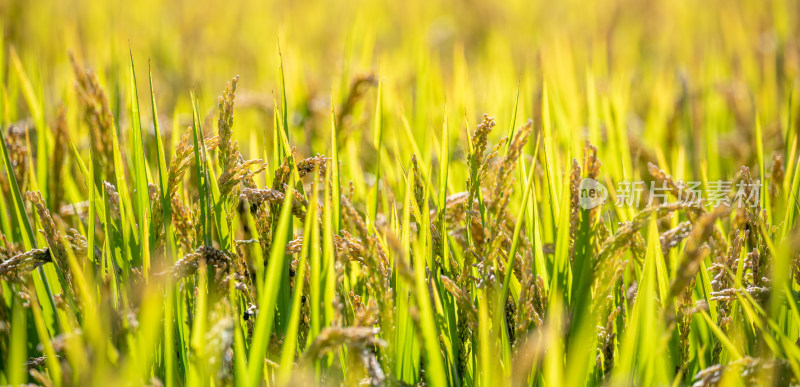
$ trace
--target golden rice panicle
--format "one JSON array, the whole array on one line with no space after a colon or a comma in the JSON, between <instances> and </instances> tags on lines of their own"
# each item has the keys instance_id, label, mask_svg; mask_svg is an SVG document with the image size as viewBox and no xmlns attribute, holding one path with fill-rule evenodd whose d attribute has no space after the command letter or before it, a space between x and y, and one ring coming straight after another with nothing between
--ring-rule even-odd
<instances>
[{"instance_id":1,"label":"golden rice panicle","mask_svg":"<svg viewBox=\"0 0 800 387\"><path fill-rule=\"evenodd\" d=\"M715 208L712 212L702 215L695 224L687 240L683 256L678 269L671 284L669 294L670 299L682 293L687 285L694 279L701 265L703 258L707 255L710 250L706 242L713 234L716 220L730 212L729 207L723 205Z\"/></svg>"},{"instance_id":2,"label":"golden rice panicle","mask_svg":"<svg viewBox=\"0 0 800 387\"><path fill-rule=\"evenodd\" d=\"M36 249L20 254L14 256L1 262L0 263L0 278L10 280L21 277L40 266L53 261L49 248L44 248L42 249Z\"/></svg>"},{"instance_id":3,"label":"golden rice panicle","mask_svg":"<svg viewBox=\"0 0 800 387\"><path fill-rule=\"evenodd\" d=\"M517 317L517 309L516 304L511 296L506 298L504 308L505 319L507 323L510 328L515 326ZM508 338L509 344L512 348L516 346L517 340L516 331L513 329L508 329ZM498 300L498 302L502 302L502 300Z\"/></svg>"},{"instance_id":4,"label":"golden rice panicle","mask_svg":"<svg viewBox=\"0 0 800 387\"><path fill-rule=\"evenodd\" d=\"M657 182L663 183L669 188L674 197L680 197L681 188L671 175L667 174L664 170L660 169L656 164L652 163L648 163L647 166L650 173L654 178Z\"/></svg>"},{"instance_id":5,"label":"golden rice panicle","mask_svg":"<svg viewBox=\"0 0 800 387\"><path fill-rule=\"evenodd\" d=\"M465 323L472 329L477 327L477 310L474 305L472 298L469 293L460 287L450 278L444 275L440 275L440 280L445 288L454 298L459 308L465 310L467 318L465 319Z\"/></svg>"},{"instance_id":6,"label":"golden rice panicle","mask_svg":"<svg viewBox=\"0 0 800 387\"><path fill-rule=\"evenodd\" d=\"M363 302L363 298L351 291L349 293L353 307L355 311L352 326L359 326L370 327L378 324L378 307L374 298L370 298L366 305Z\"/></svg>"},{"instance_id":7,"label":"golden rice panicle","mask_svg":"<svg viewBox=\"0 0 800 387\"><path fill-rule=\"evenodd\" d=\"M508 152L506 158L508 163L515 162L522 153L523 149L528 142L533 129L533 119L528 119L524 125L518 130L514 138L509 145ZM509 171L514 168L507 168Z\"/></svg>"},{"instance_id":8,"label":"golden rice panicle","mask_svg":"<svg viewBox=\"0 0 800 387\"><path fill-rule=\"evenodd\" d=\"M603 372L606 376L610 375L614 365L615 346L617 335L614 331L614 323L617 317L622 311L622 307L615 307L609 314L601 334L601 344L599 353L596 359L598 368L601 368Z\"/></svg>"},{"instance_id":9,"label":"golden rice panicle","mask_svg":"<svg viewBox=\"0 0 800 387\"><path fill-rule=\"evenodd\" d=\"M535 303L537 292L537 277L533 272L533 260L531 256L526 259L522 260L521 277L520 285L521 289L519 297L519 305L515 322L515 336L520 339L515 343L518 350L523 340L528 337L530 331L541 326L542 322L542 317L538 312Z\"/></svg>"},{"instance_id":10,"label":"golden rice panicle","mask_svg":"<svg viewBox=\"0 0 800 387\"><path fill-rule=\"evenodd\" d=\"M693 197L688 191L687 193L688 187L685 182L673 180L675 179L656 165L648 162L648 169L650 173L659 184L659 187L666 187L674 198L676 198L678 203L687 203L691 205L686 208L688 210L687 215L690 220L694 221L697 215L706 212L704 208L699 205L697 198Z\"/></svg>"},{"instance_id":11,"label":"golden rice panicle","mask_svg":"<svg viewBox=\"0 0 800 387\"><path fill-rule=\"evenodd\" d=\"M690 350L689 336L693 315L693 305L692 296L695 286L696 278L692 278L679 296L678 305L678 328L679 334L680 366L683 371L689 367L690 357L689 348Z\"/></svg>"},{"instance_id":12,"label":"golden rice panicle","mask_svg":"<svg viewBox=\"0 0 800 387\"><path fill-rule=\"evenodd\" d=\"M784 160L782 155L777 152L773 152L772 157L772 166L769 173L769 180L770 178L769 189L770 203L775 203L777 195L778 195L783 183L785 172Z\"/></svg>"},{"instance_id":13,"label":"golden rice panicle","mask_svg":"<svg viewBox=\"0 0 800 387\"><path fill-rule=\"evenodd\" d=\"M227 82L222 95L218 97L219 109L218 127L220 140L218 164L222 169L228 169L229 163L237 161L233 157L235 152L232 143L233 109L236 89L239 78L238 74L231 81Z\"/></svg>"},{"instance_id":14,"label":"golden rice panicle","mask_svg":"<svg viewBox=\"0 0 800 387\"><path fill-rule=\"evenodd\" d=\"M498 196L501 198L510 196L509 188L512 184L514 180L512 174L516 166L523 149L527 142L533 126L533 121L529 119L517 132L513 140L509 145L506 155L501 163L495 176L495 182L494 195ZM493 208L493 212L497 213L497 218L501 218L505 205L498 205L503 202L495 198L492 204ZM500 207L499 211L496 207ZM507 204L508 200L504 202Z\"/></svg>"},{"instance_id":15,"label":"golden rice panicle","mask_svg":"<svg viewBox=\"0 0 800 387\"><path fill-rule=\"evenodd\" d=\"M174 197L177 193L178 185L182 180L183 174L185 170L190 164L193 159L193 146L191 143L190 137L192 133L192 130L190 126L182 136L174 151L168 170L168 193L170 198Z\"/></svg>"},{"instance_id":16,"label":"golden rice panicle","mask_svg":"<svg viewBox=\"0 0 800 387\"><path fill-rule=\"evenodd\" d=\"M490 161L494 160L503 149L503 148L509 141L508 137L502 137L496 144L492 146L491 151L487 153L483 160L481 168L481 177L485 176L488 172L490 165Z\"/></svg>"},{"instance_id":17,"label":"golden rice panicle","mask_svg":"<svg viewBox=\"0 0 800 387\"><path fill-rule=\"evenodd\" d=\"M18 185L21 190L25 188L29 167L28 169L29 151L26 142L28 122L16 123L9 126L5 139L12 170L17 180ZM10 193L9 189L8 181L4 181L4 192Z\"/></svg>"},{"instance_id":18,"label":"golden rice panicle","mask_svg":"<svg viewBox=\"0 0 800 387\"><path fill-rule=\"evenodd\" d=\"M175 262L175 263L169 271L170 274L176 279L180 279L194 274L199 266L198 261L200 254L196 252L192 252L187 254L183 257Z\"/></svg>"},{"instance_id":19,"label":"golden rice panicle","mask_svg":"<svg viewBox=\"0 0 800 387\"><path fill-rule=\"evenodd\" d=\"M266 165L263 161L259 159L240 162L240 158L238 150L238 145L234 144L233 149L233 154L237 161L229 163L220 175L218 179L218 184L221 196L226 196L240 184L246 182L252 182L254 176L266 169ZM254 182L246 185L254 186ZM250 167L255 167L255 170L251 170Z\"/></svg>"},{"instance_id":20,"label":"golden rice panicle","mask_svg":"<svg viewBox=\"0 0 800 387\"><path fill-rule=\"evenodd\" d=\"M794 276L793 277L796 285L800 286L800 252L799 252L792 255L792 268ZM759 286L764 279L759 279L755 284ZM758 254L754 250L751 254ZM756 274L754 272L754 278L756 278Z\"/></svg>"},{"instance_id":21,"label":"golden rice panicle","mask_svg":"<svg viewBox=\"0 0 800 387\"><path fill-rule=\"evenodd\" d=\"M569 231L570 255L569 253L570 262L574 262L576 240L580 219L580 209L579 205L580 195L581 168L577 160L573 158L570 176L570 224Z\"/></svg>"},{"instance_id":22,"label":"golden rice panicle","mask_svg":"<svg viewBox=\"0 0 800 387\"><path fill-rule=\"evenodd\" d=\"M195 216L193 210L189 207L176 195L171 198L171 205L172 209L171 213L172 217L172 223L175 231L176 239L182 251L189 252L193 250L195 238L195 227L194 220Z\"/></svg>"},{"instance_id":23,"label":"golden rice panicle","mask_svg":"<svg viewBox=\"0 0 800 387\"><path fill-rule=\"evenodd\" d=\"M160 187L152 183L148 183L148 194L150 201L150 235L154 236L157 243L164 237L164 224L163 207L161 199L162 193Z\"/></svg>"},{"instance_id":24,"label":"golden rice panicle","mask_svg":"<svg viewBox=\"0 0 800 387\"><path fill-rule=\"evenodd\" d=\"M72 272L69 268L67 260L67 248L76 249L81 252L86 250L85 239L81 239L75 238L75 232L71 238L64 238L61 233L57 228L53 219L40 192L34 192L28 191L26 194L28 200L33 205L38 216L43 229L41 231L45 238L49 247L50 253L58 271L60 274L59 278L61 282L62 289L68 296L71 300L71 295L75 293L72 284ZM78 243L74 246L69 244L70 241Z\"/></svg>"},{"instance_id":25,"label":"golden rice panicle","mask_svg":"<svg viewBox=\"0 0 800 387\"><path fill-rule=\"evenodd\" d=\"M196 245L202 241L204 241L204 226L202 218L201 220L202 213L198 203L194 203L192 206L192 212L193 217L191 223L194 229L194 234L193 238Z\"/></svg>"},{"instance_id":26,"label":"golden rice panicle","mask_svg":"<svg viewBox=\"0 0 800 387\"><path fill-rule=\"evenodd\" d=\"M67 245L77 257L81 257L85 256L88 252L88 243L87 238L80 234L76 229L70 228L67 232L63 237L63 240L66 241Z\"/></svg>"},{"instance_id":27,"label":"golden rice panicle","mask_svg":"<svg viewBox=\"0 0 800 387\"><path fill-rule=\"evenodd\" d=\"M103 181L103 187L106 192L108 204L112 214L116 218L120 218L120 205L119 194L115 186L111 183L107 181Z\"/></svg>"},{"instance_id":28,"label":"golden rice panicle","mask_svg":"<svg viewBox=\"0 0 800 387\"><path fill-rule=\"evenodd\" d=\"M751 273L751 281L754 286L762 286L770 281L765 277L766 273L764 271L763 261L757 249L753 248L747 255L747 261L750 267ZM800 282L800 262L798 259L798 254L794 254L792 261L795 282Z\"/></svg>"},{"instance_id":29,"label":"golden rice panicle","mask_svg":"<svg viewBox=\"0 0 800 387\"><path fill-rule=\"evenodd\" d=\"M748 167L742 165L739 175L743 190L742 198L750 198L755 196L752 195L757 195L761 192L754 190L757 185L752 178ZM755 222L761 211L761 204L759 200L753 206L752 203L734 203L746 209L746 214L747 212L749 222ZM758 198L758 195L754 197Z\"/></svg>"},{"instance_id":30,"label":"golden rice panicle","mask_svg":"<svg viewBox=\"0 0 800 387\"><path fill-rule=\"evenodd\" d=\"M169 273L177 280L195 274L200 266L202 260L207 265L214 268L219 272L227 274L228 267L232 264L232 260L230 254L224 251L216 249L210 246L200 246L194 251L186 255L180 259L170 268Z\"/></svg>"},{"instance_id":31,"label":"golden rice panicle","mask_svg":"<svg viewBox=\"0 0 800 387\"><path fill-rule=\"evenodd\" d=\"M46 240L52 251L56 261L60 269L66 270L66 255L62 241L62 236L51 216L49 211L40 192L33 192L29 191L26 195L29 202L33 205L40 220L43 228L42 232Z\"/></svg>"},{"instance_id":32,"label":"golden rice panicle","mask_svg":"<svg viewBox=\"0 0 800 387\"><path fill-rule=\"evenodd\" d=\"M680 243L682 241L689 236L693 228L693 225L691 221L683 221L673 228L665 231L660 234L660 243L662 250L662 254L667 257L670 249L677 247Z\"/></svg>"},{"instance_id":33,"label":"golden rice panicle","mask_svg":"<svg viewBox=\"0 0 800 387\"><path fill-rule=\"evenodd\" d=\"M367 254L367 249L358 238L353 237L347 230L342 230L340 235L333 234L335 248L338 256L346 258L352 261L357 261L365 265L365 268L373 271L377 275L383 274L383 271L376 265L372 265L373 262L368 262L364 259Z\"/></svg>"},{"instance_id":34,"label":"golden rice panicle","mask_svg":"<svg viewBox=\"0 0 800 387\"><path fill-rule=\"evenodd\" d=\"M457 310L457 330L460 342L458 357L458 369L459 375L466 375L470 353L471 353L470 346L472 334L477 328L478 321L477 314L473 314L474 307L472 293L472 287L474 283L474 279L471 274L475 255L471 250L467 250L464 255L463 263L455 283L449 285L457 285L460 295L457 297L462 300L463 306Z\"/></svg>"},{"instance_id":35,"label":"golden rice panicle","mask_svg":"<svg viewBox=\"0 0 800 387\"><path fill-rule=\"evenodd\" d=\"M716 274L712 277L711 284L714 291L720 291L729 288L732 284L732 279L727 271L733 269L743 247L744 243L747 239L750 230L742 230L738 229L733 232L734 237L731 243L728 253L717 261L712 263L712 265L708 270Z\"/></svg>"},{"instance_id":36,"label":"golden rice panicle","mask_svg":"<svg viewBox=\"0 0 800 387\"><path fill-rule=\"evenodd\" d=\"M238 143L232 140L233 110L236 87L239 79L238 74L233 80L227 83L223 94L218 98L219 103L218 134L219 139L218 166L223 169L218 179L218 184L221 197L227 197L240 183L249 188L255 188L254 176L266 169L266 164L261 160L244 160L239 151ZM233 221L229 216L228 222ZM254 172L249 169L255 167Z\"/></svg>"},{"instance_id":37,"label":"golden rice panicle","mask_svg":"<svg viewBox=\"0 0 800 387\"><path fill-rule=\"evenodd\" d=\"M734 203L745 218L745 222L750 230L754 230L749 235L748 243L754 246L761 253L760 262L762 273L765 269L765 267L771 260L770 251L767 246L764 233L761 232L762 228L769 235L774 234L775 228L769 224L766 213L766 209L763 209L760 197L761 189L765 189L763 180L757 182L751 177L749 168L743 165L740 172L740 181L736 184L742 184L741 188L742 192L739 198L740 202Z\"/></svg>"},{"instance_id":38,"label":"golden rice panicle","mask_svg":"<svg viewBox=\"0 0 800 387\"><path fill-rule=\"evenodd\" d=\"M82 67L71 53L69 55L76 78L75 88L79 99L83 106L83 117L89 128L93 156L93 161L96 161L100 169L95 171L95 179L104 176L108 178L113 176L113 160L112 137L115 124L108 100L93 71Z\"/></svg>"},{"instance_id":39,"label":"golden rice panicle","mask_svg":"<svg viewBox=\"0 0 800 387\"><path fill-rule=\"evenodd\" d=\"M712 300L717 301L717 311L718 319L717 323L720 329L727 334L732 322L731 310L733 302L730 291L735 279L730 277L729 271L732 272L734 266L739 257L745 241L749 233L748 230L743 231L737 229L734 234L735 235L727 254L720 262L715 262L708 270L717 273L711 282L712 288L715 290L711 292ZM718 364L722 350L722 343L718 340L716 340L712 349L712 361Z\"/></svg>"},{"instance_id":40,"label":"golden rice panicle","mask_svg":"<svg viewBox=\"0 0 800 387\"><path fill-rule=\"evenodd\" d=\"M369 327L324 327L314 341L306 350L303 355L301 362L307 364L320 357L338 348L345 343L350 349L361 349L375 347L385 347L386 343L377 337L380 329Z\"/></svg>"},{"instance_id":41,"label":"golden rice panicle","mask_svg":"<svg viewBox=\"0 0 800 387\"><path fill-rule=\"evenodd\" d=\"M63 199L64 191L63 184L65 160L68 150L67 146L69 141L66 113L66 108L64 104L60 104L58 108L55 123L51 126L54 138L52 155L50 165L52 169L48 176L50 180L49 183L50 202L51 208L59 208Z\"/></svg>"},{"instance_id":42,"label":"golden rice panicle","mask_svg":"<svg viewBox=\"0 0 800 387\"><path fill-rule=\"evenodd\" d=\"M266 205L253 204L255 207L254 219L259 241L262 251L269 251L272 240L272 228L270 212L270 207ZM268 255L264 253L264 259L266 263Z\"/></svg>"},{"instance_id":43,"label":"golden rice panicle","mask_svg":"<svg viewBox=\"0 0 800 387\"><path fill-rule=\"evenodd\" d=\"M185 173L188 167L194 164L195 160L193 140L193 127L188 127L176 148L168 169L168 193L170 198L177 194L178 186L182 181ZM212 136L204 140L204 144L207 150L214 150L220 145L220 136Z\"/></svg>"},{"instance_id":44,"label":"golden rice panicle","mask_svg":"<svg viewBox=\"0 0 800 387\"><path fill-rule=\"evenodd\" d=\"M285 251L288 254L298 254L301 252L303 244L303 235L298 235L293 239L286 244ZM339 240L334 240L334 244L337 249L337 253L340 249L340 245L338 244ZM338 236L334 236L335 239Z\"/></svg>"},{"instance_id":45,"label":"golden rice panicle","mask_svg":"<svg viewBox=\"0 0 800 387\"><path fill-rule=\"evenodd\" d=\"M422 210L424 194L424 187L422 181L421 173L418 162L416 154L412 154L412 169L413 189L413 193L415 201L418 207Z\"/></svg>"},{"instance_id":46,"label":"golden rice panicle","mask_svg":"<svg viewBox=\"0 0 800 387\"><path fill-rule=\"evenodd\" d=\"M10 258L19 253L17 246L13 243L9 242L7 238L4 234L0 233L0 262Z\"/></svg>"},{"instance_id":47,"label":"golden rice panicle","mask_svg":"<svg viewBox=\"0 0 800 387\"><path fill-rule=\"evenodd\" d=\"M247 200L251 203L256 205L260 205L265 202L274 205L279 206L283 203L285 195L283 192L276 190L267 188L263 189L257 189L243 188L240 197ZM293 197L292 204L292 214L301 220L305 220L307 201L295 190L288 190Z\"/></svg>"},{"instance_id":48,"label":"golden rice panicle","mask_svg":"<svg viewBox=\"0 0 800 387\"><path fill-rule=\"evenodd\" d=\"M585 178L596 180L599 178L601 163L597 157L597 147L593 145L587 140L585 143L583 151L583 173ZM589 223L593 225L595 224L596 215L601 207L596 207L588 210Z\"/></svg>"},{"instance_id":49,"label":"golden rice panicle","mask_svg":"<svg viewBox=\"0 0 800 387\"><path fill-rule=\"evenodd\" d=\"M351 81L348 93L337 116L336 123L341 128L348 128L349 126L347 121L351 118L354 109L370 86L373 86L377 84L377 80L374 74L369 73L355 76ZM343 140L339 140L340 143Z\"/></svg>"},{"instance_id":50,"label":"golden rice panicle","mask_svg":"<svg viewBox=\"0 0 800 387\"><path fill-rule=\"evenodd\" d=\"M343 195L342 195L340 199L342 214L342 219L344 227L357 232L361 240L366 240L369 238L366 223L358 212L353 206L349 198Z\"/></svg>"},{"instance_id":51,"label":"golden rice panicle","mask_svg":"<svg viewBox=\"0 0 800 387\"><path fill-rule=\"evenodd\" d=\"M595 252L599 252L601 247L610 237L611 233L606 222L604 218L600 217L596 226L595 227L595 231L596 233L593 239Z\"/></svg>"},{"instance_id":52,"label":"golden rice panicle","mask_svg":"<svg viewBox=\"0 0 800 387\"><path fill-rule=\"evenodd\" d=\"M533 294L533 309L540 318L544 318L545 313L547 310L548 300L550 296L546 289L544 285L544 280L541 276L537 275L535 284L536 286L536 290ZM541 319L538 324L541 325Z\"/></svg>"},{"instance_id":53,"label":"golden rice panicle","mask_svg":"<svg viewBox=\"0 0 800 387\"><path fill-rule=\"evenodd\" d=\"M637 238L641 241L641 235L637 232L648 223L651 215L655 213L660 217L679 211L696 208L696 204L681 202L672 202L655 206L657 205L650 206L637 213L631 221L627 222L621 222L616 232L604 241L600 246L595 264L604 261L618 252L621 248L638 242L633 239Z\"/></svg>"},{"instance_id":54,"label":"golden rice panicle","mask_svg":"<svg viewBox=\"0 0 800 387\"><path fill-rule=\"evenodd\" d=\"M472 228L473 207L481 189L480 185L481 179L485 172L488 157L484 159L484 153L487 147L489 133L495 125L494 118L490 118L487 114L484 114L483 120L477 127L470 140L471 144L471 150L468 156L469 173L467 177L467 199L464 204L465 208L467 223L467 235L472 235L473 227ZM479 251L483 251L486 239L477 240L473 238L474 244L474 248ZM476 226L483 231L483 225L480 221Z\"/></svg>"},{"instance_id":55,"label":"golden rice panicle","mask_svg":"<svg viewBox=\"0 0 800 387\"><path fill-rule=\"evenodd\" d=\"M283 161L274 172L273 184L272 189L277 190L283 192L284 186L289 183L289 180L294 163L294 155L295 149L293 146L289 155L285 156Z\"/></svg>"},{"instance_id":56,"label":"golden rice panicle","mask_svg":"<svg viewBox=\"0 0 800 387\"><path fill-rule=\"evenodd\" d=\"M491 196L491 200L488 204L488 212L495 218L490 224L488 231L490 237L490 246L495 244L504 242L507 237L502 231L508 220L506 214L507 207L512 198L514 178L512 173L515 169L523 148L527 141L532 128L532 120L528 120L527 124L518 130L514 140L510 143L505 157L498 167L497 172L494 177L495 181L493 190ZM494 147L498 150L503 142ZM495 251L494 247L490 247Z\"/></svg>"},{"instance_id":57,"label":"golden rice panicle","mask_svg":"<svg viewBox=\"0 0 800 387\"><path fill-rule=\"evenodd\" d=\"M388 334L394 331L394 311L395 305L394 292L392 286L392 274L391 265L386 254L383 246L376 236L370 235L367 242L367 246L364 250L364 263L368 270L365 277L367 286L369 293L377 300L377 315L378 321L383 330ZM341 233L348 238L358 240L342 229Z\"/></svg>"},{"instance_id":58,"label":"golden rice panicle","mask_svg":"<svg viewBox=\"0 0 800 387\"><path fill-rule=\"evenodd\" d=\"M470 140L471 144L472 152L470 153L468 161L471 169L477 170L481 168L485 161L483 157L487 147L489 134L496 124L493 117L490 117L485 113L482 122L477 127Z\"/></svg>"},{"instance_id":59,"label":"golden rice panicle","mask_svg":"<svg viewBox=\"0 0 800 387\"><path fill-rule=\"evenodd\" d=\"M597 155L598 148L593 145L587 140L584 146L584 160L583 169L586 177L596 180L599 176L600 170L602 163L598 160Z\"/></svg>"},{"instance_id":60,"label":"golden rice panicle","mask_svg":"<svg viewBox=\"0 0 800 387\"><path fill-rule=\"evenodd\" d=\"M769 385L782 386L792 385L797 382L793 373L792 368L788 361L784 359L773 359L745 356L724 365L715 364L699 371L693 378L694 382L693 386L702 387L723 385L722 380L731 377L738 377L737 381L741 382L744 385Z\"/></svg>"},{"instance_id":61,"label":"golden rice panicle","mask_svg":"<svg viewBox=\"0 0 800 387\"><path fill-rule=\"evenodd\" d=\"M311 173L318 167L320 176L325 176L328 158L321 154L316 154L315 156L306 158L298 162L297 165L298 173L301 178Z\"/></svg>"}]
</instances>

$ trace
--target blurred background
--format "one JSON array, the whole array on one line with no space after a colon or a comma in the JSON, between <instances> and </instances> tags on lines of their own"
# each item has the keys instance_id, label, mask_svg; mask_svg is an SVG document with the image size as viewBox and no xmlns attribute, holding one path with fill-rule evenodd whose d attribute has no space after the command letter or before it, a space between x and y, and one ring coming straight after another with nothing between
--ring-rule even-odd
<instances>
[{"instance_id":1,"label":"blurred background","mask_svg":"<svg viewBox=\"0 0 800 387\"><path fill-rule=\"evenodd\" d=\"M217 96L233 75L241 75L237 100L239 126L271 129L273 102L280 99L280 51L284 66L292 136L301 154L313 154L314 140L328 145L330 106L342 111L352 87L360 80L363 98L374 99L374 78L383 81L388 92L387 133L403 129L403 119L425 150L430 128L439 128L446 110L456 126L474 122L485 112L509 122L519 86L518 124L530 117L541 124L543 90L550 90L552 124L565 146L568 131L586 136L596 143L604 141L607 125L625 125L634 153L674 164L676 144L685 145L687 165L712 159L708 174L724 176L739 168L725 159L745 162L755 157L750 146L757 116L767 135L765 149L787 148L786 138L792 94L798 69L798 25L800 2L789 0L756 1L628 0L574 1L481 1L413 0L398 2L348 1L172 1L142 0L137 2L1 0L2 31L42 96L47 117L52 117L58 104L75 98L68 52L98 73L121 123L127 113L124 88L129 76L129 48L138 69L139 96L148 96L147 67L152 69L159 109L165 121L189 125L189 90L197 92L201 107L213 115ZM370 122L362 114L371 110L353 104L351 130ZM252 131L241 130L234 133L255 146L268 144L267 136L248 137ZM14 91L13 58L3 68ZM28 116L23 103L9 115L16 120ZM69 109L70 122L81 125L77 109Z\"/></svg>"}]
</instances>

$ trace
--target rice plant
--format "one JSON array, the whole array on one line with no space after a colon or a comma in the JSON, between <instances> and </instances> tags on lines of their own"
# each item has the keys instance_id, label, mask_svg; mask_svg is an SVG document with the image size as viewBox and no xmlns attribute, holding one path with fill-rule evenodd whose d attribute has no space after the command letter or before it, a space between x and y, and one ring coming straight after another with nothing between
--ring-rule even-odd
<instances>
[{"instance_id":1,"label":"rice plant","mask_svg":"<svg viewBox=\"0 0 800 387\"><path fill-rule=\"evenodd\" d=\"M513 386L554 385L800 385L800 160L798 134L799 4L787 0L720 2L602 0L594 3L409 1L400 3L144 2L135 6L85 0L47 2L0 2L0 152L0 385L228 385Z\"/></svg>"}]
</instances>

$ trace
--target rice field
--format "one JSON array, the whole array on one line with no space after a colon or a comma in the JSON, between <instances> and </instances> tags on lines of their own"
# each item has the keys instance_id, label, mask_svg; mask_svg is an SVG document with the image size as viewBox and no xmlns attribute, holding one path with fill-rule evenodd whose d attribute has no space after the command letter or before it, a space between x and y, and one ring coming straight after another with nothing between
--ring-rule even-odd
<instances>
[{"instance_id":1,"label":"rice field","mask_svg":"<svg viewBox=\"0 0 800 387\"><path fill-rule=\"evenodd\" d=\"M541 0L309 1L188 1L0 0L0 385L83 386L435 386L800 385L800 155L798 151L800 44L800 1L611 0L550 2Z\"/></svg>"}]
</instances>

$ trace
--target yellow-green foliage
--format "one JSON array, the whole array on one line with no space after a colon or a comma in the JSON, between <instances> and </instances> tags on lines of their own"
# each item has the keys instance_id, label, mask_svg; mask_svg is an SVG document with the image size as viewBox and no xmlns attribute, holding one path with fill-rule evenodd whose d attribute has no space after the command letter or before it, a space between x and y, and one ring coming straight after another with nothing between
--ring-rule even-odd
<instances>
[{"instance_id":1,"label":"yellow-green foliage","mask_svg":"<svg viewBox=\"0 0 800 387\"><path fill-rule=\"evenodd\" d=\"M629 0L382 1L50 1L0 0L0 362L0 384L83 385L457 385L782 385L800 383L800 228L800 161L798 139L799 4L790 0L747 1ZM584 206L586 183L607 188L609 198L598 207ZM618 201L635 182L641 182L640 201L631 206ZM743 206L718 204L739 194L753 200ZM687 202L689 193L706 200Z\"/></svg>"}]
</instances>

